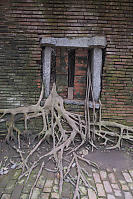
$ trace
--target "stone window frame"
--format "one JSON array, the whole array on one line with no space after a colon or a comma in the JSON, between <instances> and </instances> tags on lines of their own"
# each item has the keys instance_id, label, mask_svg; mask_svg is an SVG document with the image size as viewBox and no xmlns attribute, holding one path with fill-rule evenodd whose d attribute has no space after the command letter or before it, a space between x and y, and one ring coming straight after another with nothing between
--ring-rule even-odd
<instances>
[{"instance_id":1,"label":"stone window frame","mask_svg":"<svg viewBox=\"0 0 133 199\"><path fill-rule=\"evenodd\" d=\"M106 46L107 45L106 38L103 36L96 36L94 37L88 38L84 37L80 38L59 38L47 37L41 38L40 43L41 47L43 48L42 55L43 61L42 65L43 73L43 80L45 87L45 97L48 97L50 93L50 83L51 65L51 61L52 47L58 47L77 48L84 48L91 49L92 51L91 61L92 75L92 76L93 95L95 102L98 102L99 96L100 98L101 86L101 76L103 61L103 50ZM96 107L99 108L99 107L98 103ZM73 103L76 103L74 100L73 101ZM91 108L91 103L90 106Z\"/></svg>"}]
</instances>

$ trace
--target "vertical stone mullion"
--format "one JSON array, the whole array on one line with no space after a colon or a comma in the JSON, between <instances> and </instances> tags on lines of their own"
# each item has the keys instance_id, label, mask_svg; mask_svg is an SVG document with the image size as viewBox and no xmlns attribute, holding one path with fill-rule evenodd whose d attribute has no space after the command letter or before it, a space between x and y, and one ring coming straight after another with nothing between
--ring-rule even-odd
<instances>
[{"instance_id":1,"label":"vertical stone mullion","mask_svg":"<svg viewBox=\"0 0 133 199\"><path fill-rule=\"evenodd\" d=\"M48 97L50 93L50 81L51 65L51 60L52 48L50 47L45 47L43 50L42 54L43 60L43 81L45 88L45 97Z\"/></svg>"},{"instance_id":2,"label":"vertical stone mullion","mask_svg":"<svg viewBox=\"0 0 133 199\"><path fill-rule=\"evenodd\" d=\"M92 57L92 80L93 92L94 100L97 102L99 98L101 89L101 79L102 63L102 49L98 48L94 48L93 50Z\"/></svg>"}]
</instances>

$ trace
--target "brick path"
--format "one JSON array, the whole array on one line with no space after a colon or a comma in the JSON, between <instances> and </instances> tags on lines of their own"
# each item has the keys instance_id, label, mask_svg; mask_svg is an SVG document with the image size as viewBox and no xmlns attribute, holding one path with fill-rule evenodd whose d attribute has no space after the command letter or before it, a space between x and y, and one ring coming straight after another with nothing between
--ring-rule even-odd
<instances>
[{"instance_id":1,"label":"brick path","mask_svg":"<svg viewBox=\"0 0 133 199\"><path fill-rule=\"evenodd\" d=\"M96 197L96 193L91 189L87 189L83 186L80 186L81 194L81 199L133 199L133 169L128 170L118 171L116 169L96 170L92 168L90 172L89 182L96 188L98 194ZM32 172L27 184L25 184L25 179L27 178L22 178L21 180L17 180L21 172L20 170L14 170L10 171L7 175L1 176L0 177L0 198L3 199L28 199L31 188L32 187L37 176L38 170L39 169L37 169ZM55 174L48 173L47 171L43 170L43 171L33 191L33 193L31 199L57 199L61 198L62 199L72 199L73 195L73 189L72 185L66 182L64 183L62 197L59 197L58 188L59 190L58 181L58 180Z\"/></svg>"}]
</instances>

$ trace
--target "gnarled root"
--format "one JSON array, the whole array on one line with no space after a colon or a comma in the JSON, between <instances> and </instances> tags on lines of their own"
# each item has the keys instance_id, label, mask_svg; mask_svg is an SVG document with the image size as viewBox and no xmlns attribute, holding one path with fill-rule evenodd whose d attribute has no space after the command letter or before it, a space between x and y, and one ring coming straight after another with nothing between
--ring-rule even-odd
<instances>
[{"instance_id":1,"label":"gnarled root","mask_svg":"<svg viewBox=\"0 0 133 199\"><path fill-rule=\"evenodd\" d=\"M17 134L18 142L18 148L14 147L14 148L20 155L22 163L21 166L23 172L21 176L27 175L27 181L29 176L32 171L38 164L41 160L47 156L49 158L53 157L55 161L57 170L59 171L60 181L60 186L59 190L61 195L62 189L63 181L67 179L75 188L74 196L73 199L80 198L79 186L81 181L84 183L85 187L94 189L93 188L86 179L87 173L85 169L81 167L80 162L83 161L92 166L98 167L92 162L90 162L84 158L78 156L76 152L83 144L88 143L92 148L96 147L96 143L97 137L100 141L102 139L104 145L113 144L110 148L120 148L123 140L133 142L133 128L113 122L101 121L101 116L99 122L96 122L95 117L95 108L93 111L94 116L92 122L90 119L89 107L87 101L89 98L89 94L86 100L86 110L85 119L83 119L83 116L66 111L63 104L63 100L57 93L55 83L51 92L51 93L45 102L43 106L39 105L43 97L43 88L39 99L37 104L25 107L21 107L13 109L1 109L0 112L2 115L0 119L0 122L6 122L8 133L6 138L9 143L11 137L15 139L15 134ZM20 136L22 132L16 127L17 115L19 114L24 115L20 119L24 121L24 127L26 131L28 128L28 120L34 118L41 117L43 122L43 128L38 134L41 138L37 144L29 153L25 159L21 150ZM52 150L43 156L39 157L37 161L33 163L31 167L29 165L29 159L33 153L37 150L43 141L47 139L48 136L52 137L53 145ZM64 169L63 162L64 153L72 154L72 159L68 165L66 173L64 173ZM70 175L70 171L74 164L77 171L77 178ZM80 143L78 147L74 145L76 138L80 138ZM3 118L9 114L10 116L7 121ZM41 167L41 171L44 166L44 162ZM38 176L41 174L39 173Z\"/></svg>"},{"instance_id":2,"label":"gnarled root","mask_svg":"<svg viewBox=\"0 0 133 199\"><path fill-rule=\"evenodd\" d=\"M96 127L95 132L96 136L103 139L104 141L103 143L106 147L108 143L109 144L113 145L107 148L108 149L113 149L117 148L120 149L123 141L130 142L132 143L133 141L133 128L131 127L126 126L121 124L115 123L117 122L104 121L100 121L95 124Z\"/></svg>"}]
</instances>

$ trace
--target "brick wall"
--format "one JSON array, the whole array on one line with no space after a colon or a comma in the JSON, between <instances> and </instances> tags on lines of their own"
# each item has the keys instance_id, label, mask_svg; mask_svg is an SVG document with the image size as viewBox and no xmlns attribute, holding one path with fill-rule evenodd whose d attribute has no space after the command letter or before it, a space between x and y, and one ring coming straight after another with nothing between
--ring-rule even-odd
<instances>
[{"instance_id":1,"label":"brick wall","mask_svg":"<svg viewBox=\"0 0 133 199\"><path fill-rule=\"evenodd\" d=\"M75 59L75 71L74 88L74 98L79 99L85 99L86 82L87 67L88 55L88 50L86 49L78 48L77 50L76 48Z\"/></svg>"},{"instance_id":2,"label":"brick wall","mask_svg":"<svg viewBox=\"0 0 133 199\"><path fill-rule=\"evenodd\" d=\"M60 95L65 98L67 98L68 84L68 50L65 48L57 48L56 51L56 78L57 90L59 94Z\"/></svg>"},{"instance_id":3,"label":"brick wall","mask_svg":"<svg viewBox=\"0 0 133 199\"><path fill-rule=\"evenodd\" d=\"M75 66L74 85L74 99L84 100L85 98L86 83L87 65L88 53L88 49L78 48L75 51ZM64 98L68 98L68 49L66 48L57 48L56 51L56 80L57 90L60 95Z\"/></svg>"},{"instance_id":4,"label":"brick wall","mask_svg":"<svg viewBox=\"0 0 133 199\"><path fill-rule=\"evenodd\" d=\"M0 0L0 69L0 107L12 107L26 104L33 103L37 100L40 90L41 52L39 41L41 37L49 36L54 37L91 37L97 35L104 35L107 39L107 44L105 62L102 75L102 89L101 98L103 106L103 119L111 119L124 123L125 122L131 126L133 122L133 40L133 2L130 0L105 0L101 1L93 0L63 0L65 1L57 0Z\"/></svg>"}]
</instances>

